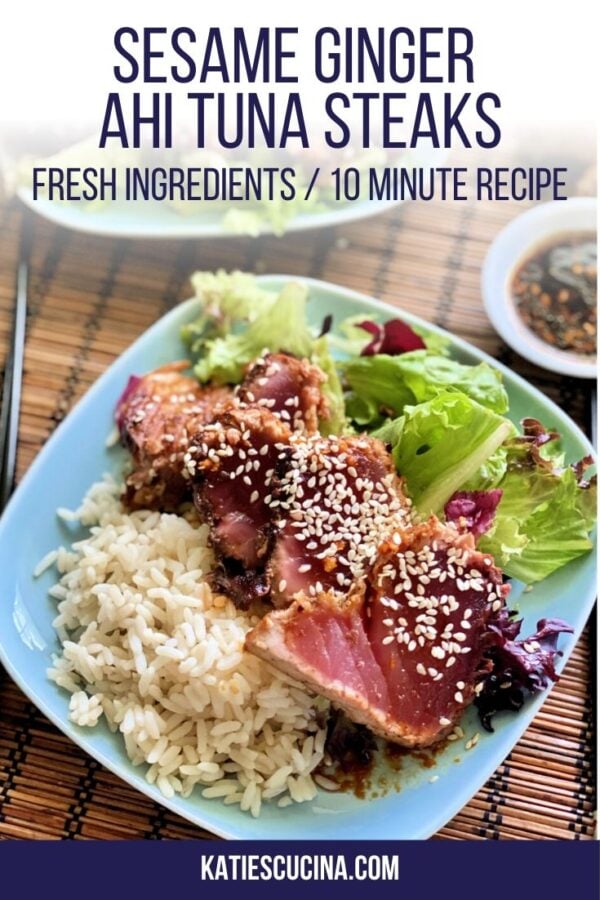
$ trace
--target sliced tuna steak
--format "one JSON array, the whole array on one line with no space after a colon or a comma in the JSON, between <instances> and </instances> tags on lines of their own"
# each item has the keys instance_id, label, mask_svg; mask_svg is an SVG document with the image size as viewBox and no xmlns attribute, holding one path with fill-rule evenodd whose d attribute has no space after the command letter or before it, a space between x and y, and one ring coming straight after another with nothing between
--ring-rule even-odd
<instances>
[{"instance_id":1,"label":"sliced tuna steak","mask_svg":"<svg viewBox=\"0 0 600 900\"><path fill-rule=\"evenodd\" d=\"M327 591L345 597L357 579L363 578L368 567L374 563L379 546L393 529L407 525L410 509L394 471L391 458L379 441L365 437L298 437L293 434L284 472L279 480L271 505L278 518L278 535L269 565L272 583L272 601L279 606L286 605L302 592L310 598Z\"/></svg>"},{"instance_id":2,"label":"sliced tuna steak","mask_svg":"<svg viewBox=\"0 0 600 900\"><path fill-rule=\"evenodd\" d=\"M507 590L491 557L476 552L471 535L464 536L432 519L429 523L397 533L384 547L366 586L344 603L329 592L313 600L296 601L286 610L268 613L246 638L247 648L327 696L353 720L366 725L375 733L407 747L427 747L451 731L464 707L472 700L476 678L486 644L487 624L504 605Z\"/></svg>"},{"instance_id":3,"label":"sliced tuna steak","mask_svg":"<svg viewBox=\"0 0 600 900\"><path fill-rule=\"evenodd\" d=\"M185 361L164 366L141 377L132 376L117 405L116 418L123 444L130 450L133 458L133 468L127 479L123 501L131 508L145 508L174 511L186 500L191 499L190 485L184 474L184 456L188 449L191 438L200 427L212 419L216 412L232 398L232 390L221 387L201 387L195 379L184 374L190 363Z\"/></svg>"},{"instance_id":4,"label":"sliced tuna steak","mask_svg":"<svg viewBox=\"0 0 600 900\"><path fill-rule=\"evenodd\" d=\"M326 378L322 370L305 359L299 359L283 353L266 354L251 365L243 382L236 391L238 402L243 406L259 405L268 409L280 418L293 429L317 432L320 420L328 418L328 407L321 388Z\"/></svg>"},{"instance_id":5,"label":"sliced tuna steak","mask_svg":"<svg viewBox=\"0 0 600 900\"><path fill-rule=\"evenodd\" d=\"M267 409L256 407L245 409L231 408L220 416L218 422L206 426L199 431L186 458L189 476L195 480L194 501L199 511L211 525L211 539L216 551L224 558L237 561L244 568L254 569L264 563L270 546L272 511L269 505L271 486L275 478L275 469L285 460L290 434L289 427Z\"/></svg>"}]
</instances>

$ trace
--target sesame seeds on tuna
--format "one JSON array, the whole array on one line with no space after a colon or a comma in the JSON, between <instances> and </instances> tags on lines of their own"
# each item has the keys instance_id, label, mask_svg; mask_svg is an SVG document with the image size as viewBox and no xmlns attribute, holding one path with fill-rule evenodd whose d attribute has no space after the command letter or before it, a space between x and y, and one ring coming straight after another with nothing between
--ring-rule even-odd
<instances>
[{"instance_id":1,"label":"sesame seeds on tuna","mask_svg":"<svg viewBox=\"0 0 600 900\"><path fill-rule=\"evenodd\" d=\"M390 539L382 549L369 581L367 601L370 605L368 632L379 663L391 681L397 680L398 697L410 697L428 720L432 710L436 713L436 727L450 726L474 696L476 671L481 659L481 639L488 621L503 604L507 588L502 583L502 576L489 557L478 553L470 536L457 537L456 533L432 518L429 522L398 531L401 541ZM414 715L402 709L403 716Z\"/></svg>"},{"instance_id":2,"label":"sesame seeds on tuna","mask_svg":"<svg viewBox=\"0 0 600 900\"><path fill-rule=\"evenodd\" d=\"M289 523L281 531L271 562L275 583L283 576L287 585L287 596L274 599L287 603L299 591L313 597L327 590L343 597L374 563L381 543L397 528L408 525L411 507L404 497L383 445L371 439L292 434L284 472L270 506L277 504L278 515L285 515Z\"/></svg>"}]
</instances>

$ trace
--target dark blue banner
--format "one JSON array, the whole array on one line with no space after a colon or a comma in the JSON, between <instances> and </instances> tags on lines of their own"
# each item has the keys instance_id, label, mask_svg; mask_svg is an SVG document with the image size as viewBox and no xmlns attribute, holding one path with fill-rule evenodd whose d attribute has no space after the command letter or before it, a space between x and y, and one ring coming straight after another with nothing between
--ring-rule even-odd
<instances>
[{"instance_id":1,"label":"dark blue banner","mask_svg":"<svg viewBox=\"0 0 600 900\"><path fill-rule=\"evenodd\" d=\"M39 897L45 900L122 900L145 900L200 897L227 898L239 891L241 900L283 900L325 898L343 891L344 900L377 896L397 900L434 900L483 895L488 900L564 900L576 893L577 900L597 900L599 893L599 845L595 842L359 842L230 843L205 841L87 842L8 842L0 843L0 897Z\"/></svg>"}]
</instances>

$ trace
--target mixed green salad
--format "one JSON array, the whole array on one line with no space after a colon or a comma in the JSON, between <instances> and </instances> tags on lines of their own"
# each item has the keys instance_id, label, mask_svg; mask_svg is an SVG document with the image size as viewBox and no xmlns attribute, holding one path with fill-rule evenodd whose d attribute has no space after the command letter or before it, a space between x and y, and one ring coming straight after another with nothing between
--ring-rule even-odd
<instances>
[{"instance_id":1,"label":"mixed green salad","mask_svg":"<svg viewBox=\"0 0 600 900\"><path fill-rule=\"evenodd\" d=\"M593 460L588 457L573 465L566 461L558 433L534 419L524 419L518 428L509 417L509 399L500 372L485 362L470 366L452 358L450 341L436 332L425 331L397 319L382 323L359 316L333 323L329 316L318 329L309 324L307 313L309 289L300 282L290 282L278 293L260 285L252 274L196 272L191 281L202 308L199 317L183 328L183 338L195 363L194 372L201 382L238 384L247 365L266 350L306 357L320 366L327 378L323 388L332 414L321 426L327 434L367 432L391 446L393 458L418 515L467 522L481 550L491 553L505 574L528 584L537 582L593 548L590 536L596 517L596 477L587 475Z\"/></svg>"}]
</instances>

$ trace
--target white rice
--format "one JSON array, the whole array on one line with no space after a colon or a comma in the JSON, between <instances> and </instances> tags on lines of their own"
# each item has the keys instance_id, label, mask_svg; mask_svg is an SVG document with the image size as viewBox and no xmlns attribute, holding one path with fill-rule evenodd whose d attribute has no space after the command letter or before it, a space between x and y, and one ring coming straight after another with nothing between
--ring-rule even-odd
<instances>
[{"instance_id":1,"label":"white rice","mask_svg":"<svg viewBox=\"0 0 600 900\"><path fill-rule=\"evenodd\" d=\"M203 796L235 804L257 816L265 799L283 806L312 799L317 789L312 774L323 758L325 735L318 713L326 711L328 702L309 693L303 686L242 649L245 635L258 621L257 614L238 611L225 596L212 593L206 579L214 560L207 544L207 529L190 514L179 516L147 511L124 513L119 500L120 487L107 478L91 488L78 511L59 510L61 518L91 527L88 538L46 555L35 570L39 574L54 563L62 577L49 594L59 602L55 624L63 648L47 674L70 694L69 717L76 725L94 727L104 716L111 730L121 732L129 758L136 765L147 765L146 778L170 798L177 792L187 797L198 784Z\"/></svg>"}]
</instances>

